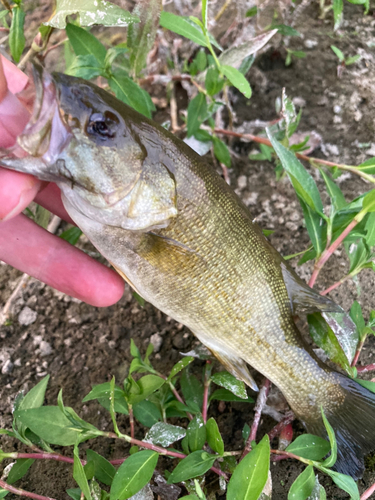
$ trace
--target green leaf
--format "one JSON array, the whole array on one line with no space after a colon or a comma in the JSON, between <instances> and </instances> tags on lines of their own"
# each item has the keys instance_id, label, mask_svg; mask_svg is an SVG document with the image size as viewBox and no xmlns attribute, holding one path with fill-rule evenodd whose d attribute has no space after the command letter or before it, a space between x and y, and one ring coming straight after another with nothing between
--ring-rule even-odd
<instances>
[{"instance_id":1,"label":"green leaf","mask_svg":"<svg viewBox=\"0 0 375 500\"><path fill-rule=\"evenodd\" d=\"M324 236L326 229L326 225L322 225L322 219L320 215L312 209L309 206L303 199L299 197L300 204L303 212L304 217L307 230L312 244L314 248L315 253L315 257L319 257L322 253L324 249L325 244L325 240ZM291 176L291 177L293 185L295 182ZM295 190L296 188L294 184Z\"/></svg>"},{"instance_id":2,"label":"green leaf","mask_svg":"<svg viewBox=\"0 0 375 500\"><path fill-rule=\"evenodd\" d=\"M224 452L224 443L219 430L217 423L214 418L211 417L206 424L207 442L211 449L217 453L222 456Z\"/></svg>"},{"instance_id":3,"label":"green leaf","mask_svg":"<svg viewBox=\"0 0 375 500\"><path fill-rule=\"evenodd\" d=\"M326 184L327 192L331 199L333 207L338 211L345 207L347 203L343 194L339 187L323 169L320 169L320 172Z\"/></svg>"},{"instance_id":4,"label":"green leaf","mask_svg":"<svg viewBox=\"0 0 375 500\"><path fill-rule=\"evenodd\" d=\"M180 381L181 389L186 402L188 405L191 401L200 408L202 407L203 399L203 390L204 392L203 386L194 375L192 375L188 369L183 371Z\"/></svg>"},{"instance_id":5,"label":"green leaf","mask_svg":"<svg viewBox=\"0 0 375 500\"><path fill-rule=\"evenodd\" d=\"M69 496L70 497L74 500L80 500L81 498L81 489L79 488L69 488L71 489L67 489L66 492Z\"/></svg>"},{"instance_id":6,"label":"green leaf","mask_svg":"<svg viewBox=\"0 0 375 500\"><path fill-rule=\"evenodd\" d=\"M229 150L226 144L216 136L212 136L213 142L213 148L215 156L219 162L224 164L225 165L229 168L231 167L231 158Z\"/></svg>"},{"instance_id":7,"label":"green leaf","mask_svg":"<svg viewBox=\"0 0 375 500\"><path fill-rule=\"evenodd\" d=\"M110 492L110 500L124 500L129 498L134 495L139 491L150 481L156 466L159 456L156 452L149 450L145 450L136 453L127 458L117 471L113 480Z\"/></svg>"},{"instance_id":8,"label":"green leaf","mask_svg":"<svg viewBox=\"0 0 375 500\"><path fill-rule=\"evenodd\" d=\"M189 103L188 108L187 123L187 127L188 131L187 136L190 137L198 130L201 124L206 119L207 115L207 106L206 97L203 93L199 92Z\"/></svg>"},{"instance_id":9,"label":"green leaf","mask_svg":"<svg viewBox=\"0 0 375 500\"><path fill-rule=\"evenodd\" d=\"M68 23L66 26L66 33L72 46L74 51L77 56L93 55L99 63L103 66L106 55L106 49L102 43L92 34L88 31L80 27L73 24Z\"/></svg>"},{"instance_id":10,"label":"green leaf","mask_svg":"<svg viewBox=\"0 0 375 500\"><path fill-rule=\"evenodd\" d=\"M218 400L228 402L242 402L251 403L255 401L250 397L246 399L241 398L235 395L230 391L226 389L219 389L215 391L214 391L212 395L210 396L209 400Z\"/></svg>"},{"instance_id":11,"label":"green leaf","mask_svg":"<svg viewBox=\"0 0 375 500\"><path fill-rule=\"evenodd\" d=\"M94 474L95 478L102 482L102 483L107 485L111 485L116 472L115 467L107 460L99 454L90 449L86 450L88 464L91 461L94 465Z\"/></svg>"},{"instance_id":12,"label":"green leaf","mask_svg":"<svg viewBox=\"0 0 375 500\"><path fill-rule=\"evenodd\" d=\"M350 244L348 254L349 259L350 263L349 274L354 272L355 270L359 269L369 260L371 256L371 252L364 240L361 238L355 243Z\"/></svg>"},{"instance_id":13,"label":"green leaf","mask_svg":"<svg viewBox=\"0 0 375 500\"><path fill-rule=\"evenodd\" d=\"M75 445L73 454L74 458L73 471L73 477L82 491L84 495L86 500L92 500L90 489L88 483L83 466L79 457L78 445Z\"/></svg>"},{"instance_id":14,"label":"green leaf","mask_svg":"<svg viewBox=\"0 0 375 500\"><path fill-rule=\"evenodd\" d=\"M368 216L365 226L366 234L366 243L369 248L373 248L375 245L375 212L371 212Z\"/></svg>"},{"instance_id":15,"label":"green leaf","mask_svg":"<svg viewBox=\"0 0 375 500\"><path fill-rule=\"evenodd\" d=\"M93 386L92 390L83 398L82 402L84 403L89 401L106 397L110 398L110 393L111 391L110 386L110 382L100 384ZM115 387L115 399L120 398L124 396L124 392L120 387L116 386Z\"/></svg>"},{"instance_id":16,"label":"green leaf","mask_svg":"<svg viewBox=\"0 0 375 500\"><path fill-rule=\"evenodd\" d=\"M332 50L336 55L340 61L341 62L343 62L345 59L345 57L343 53L340 49L333 45L331 45L331 48Z\"/></svg>"},{"instance_id":17,"label":"green leaf","mask_svg":"<svg viewBox=\"0 0 375 500\"><path fill-rule=\"evenodd\" d=\"M227 498L234 500L257 500L262 492L268 478L270 453L269 438L266 434L258 445L242 460L236 468L229 482L227 490Z\"/></svg>"},{"instance_id":18,"label":"green leaf","mask_svg":"<svg viewBox=\"0 0 375 500\"><path fill-rule=\"evenodd\" d=\"M172 472L168 479L168 484L176 483L190 479L205 474L212 466L217 457L216 455L211 455L201 450L199 451L195 451L179 462L175 469Z\"/></svg>"},{"instance_id":19,"label":"green leaf","mask_svg":"<svg viewBox=\"0 0 375 500\"><path fill-rule=\"evenodd\" d=\"M155 375L147 375L142 377L138 380L137 384L140 389L140 393L138 394L131 393L128 397L129 403L134 404L138 403L145 399L158 389L165 383L165 379Z\"/></svg>"},{"instance_id":20,"label":"green leaf","mask_svg":"<svg viewBox=\"0 0 375 500\"><path fill-rule=\"evenodd\" d=\"M146 436L146 441L155 444L159 444L165 448L171 445L171 444L184 438L187 432L184 428L166 423L162 422L156 422L151 428L148 432Z\"/></svg>"},{"instance_id":21,"label":"green leaf","mask_svg":"<svg viewBox=\"0 0 375 500\"><path fill-rule=\"evenodd\" d=\"M220 74L217 68L210 67L207 71L206 73L205 82L205 87L208 94L208 95L212 96L218 93L222 90L224 82L224 81L220 76Z\"/></svg>"},{"instance_id":22,"label":"green leaf","mask_svg":"<svg viewBox=\"0 0 375 500\"><path fill-rule=\"evenodd\" d=\"M91 26L96 24L100 25L109 26L125 27L132 23L139 22L139 18L133 15L119 7L105 0L56 0L56 5L53 16L43 25L45 25L60 29L66 28L66 17L72 15L79 14L80 26Z\"/></svg>"},{"instance_id":23,"label":"green leaf","mask_svg":"<svg viewBox=\"0 0 375 500\"><path fill-rule=\"evenodd\" d=\"M329 453L331 447L328 441L320 437L314 435L308 434L302 434L295 439L286 449L286 451L294 454L303 458L311 460L320 460Z\"/></svg>"},{"instance_id":24,"label":"green leaf","mask_svg":"<svg viewBox=\"0 0 375 500\"><path fill-rule=\"evenodd\" d=\"M301 37L301 33L299 32L295 29L290 26L283 24L280 24L276 25L272 25L272 29L277 29L277 30L281 35L286 36L296 36Z\"/></svg>"},{"instance_id":25,"label":"green leaf","mask_svg":"<svg viewBox=\"0 0 375 500\"><path fill-rule=\"evenodd\" d=\"M360 164L360 165L356 167L359 170L368 174L374 175L375 173L375 157L373 157Z\"/></svg>"},{"instance_id":26,"label":"green leaf","mask_svg":"<svg viewBox=\"0 0 375 500\"><path fill-rule=\"evenodd\" d=\"M345 65L348 66L355 63L356 62L361 59L361 55L360 54L356 54L356 55L348 57L345 61Z\"/></svg>"},{"instance_id":27,"label":"green leaf","mask_svg":"<svg viewBox=\"0 0 375 500\"><path fill-rule=\"evenodd\" d=\"M202 19L205 30L207 30L208 24L208 16L207 18L208 13L207 11L208 1L206 0L202 0Z\"/></svg>"},{"instance_id":28,"label":"green leaf","mask_svg":"<svg viewBox=\"0 0 375 500\"><path fill-rule=\"evenodd\" d=\"M139 87L134 81L130 79L124 70L116 70L108 80L110 88L112 89L118 99L122 100L124 103L129 105L139 112L145 115L146 117L151 118L151 112L155 110L155 106L152 102L151 98L147 92Z\"/></svg>"},{"instance_id":29,"label":"green leaf","mask_svg":"<svg viewBox=\"0 0 375 500\"><path fill-rule=\"evenodd\" d=\"M237 396L242 399L246 399L248 398L244 382L240 381L231 374L226 371L223 371L216 373L211 376L211 381L220 386L230 391Z\"/></svg>"},{"instance_id":30,"label":"green leaf","mask_svg":"<svg viewBox=\"0 0 375 500\"><path fill-rule=\"evenodd\" d=\"M363 317L362 310L360 304L356 301L354 301L350 310L350 316L354 322L358 330L360 336L366 325L365 326L365 321Z\"/></svg>"},{"instance_id":31,"label":"green leaf","mask_svg":"<svg viewBox=\"0 0 375 500\"><path fill-rule=\"evenodd\" d=\"M206 441L206 427L204 423L202 415L196 415L193 420L189 424L187 429L187 433L189 448L192 452L202 449Z\"/></svg>"},{"instance_id":32,"label":"green leaf","mask_svg":"<svg viewBox=\"0 0 375 500\"><path fill-rule=\"evenodd\" d=\"M147 57L154 44L157 30L159 23L160 14L162 10L162 0L138 0L133 11L140 19L140 23L129 25L127 43L130 50L130 62L132 69L132 74L136 77L141 73L146 66Z\"/></svg>"},{"instance_id":33,"label":"green leaf","mask_svg":"<svg viewBox=\"0 0 375 500\"><path fill-rule=\"evenodd\" d=\"M362 208L368 212L375 212L375 189L373 189L367 193L364 198Z\"/></svg>"},{"instance_id":34,"label":"green leaf","mask_svg":"<svg viewBox=\"0 0 375 500\"><path fill-rule=\"evenodd\" d=\"M167 379L168 383L175 376L183 369L191 363L194 359L192 356L186 356L175 364L170 373Z\"/></svg>"},{"instance_id":35,"label":"green leaf","mask_svg":"<svg viewBox=\"0 0 375 500\"><path fill-rule=\"evenodd\" d=\"M356 377L355 381L372 392L375 393L375 382L372 382L367 380L357 379Z\"/></svg>"},{"instance_id":36,"label":"green leaf","mask_svg":"<svg viewBox=\"0 0 375 500\"><path fill-rule=\"evenodd\" d=\"M131 339L130 348L130 352L133 357L136 358L140 360L142 359L141 354L133 339Z\"/></svg>"},{"instance_id":37,"label":"green leaf","mask_svg":"<svg viewBox=\"0 0 375 500\"><path fill-rule=\"evenodd\" d=\"M22 54L23 50L25 46L24 25L25 17L25 13L19 5L15 5L12 10L12 19L10 28L9 39L9 47L14 61L18 63Z\"/></svg>"},{"instance_id":38,"label":"green leaf","mask_svg":"<svg viewBox=\"0 0 375 500\"><path fill-rule=\"evenodd\" d=\"M81 432L81 429L75 428L70 421L60 410L58 406L44 406L44 407L19 410L14 413L15 418L19 419L21 423L27 427L39 437L48 443L64 446L72 445L76 443L78 437Z\"/></svg>"},{"instance_id":39,"label":"green leaf","mask_svg":"<svg viewBox=\"0 0 375 500\"><path fill-rule=\"evenodd\" d=\"M46 389L49 381L50 376L48 374L24 396L19 405L17 409L20 410L24 410L34 408L39 408L43 404L45 396Z\"/></svg>"},{"instance_id":40,"label":"green leaf","mask_svg":"<svg viewBox=\"0 0 375 500\"><path fill-rule=\"evenodd\" d=\"M18 459L11 469L8 476L7 481L8 484L13 484L24 476L27 472L35 460L33 459Z\"/></svg>"},{"instance_id":41,"label":"green leaf","mask_svg":"<svg viewBox=\"0 0 375 500\"><path fill-rule=\"evenodd\" d=\"M343 5L343 0L333 0L333 4L334 24L334 30L337 30L340 26L342 21Z\"/></svg>"},{"instance_id":42,"label":"green leaf","mask_svg":"<svg viewBox=\"0 0 375 500\"><path fill-rule=\"evenodd\" d=\"M81 235L83 234L81 230L77 227L73 226L75 227L71 227L62 233L61 233L59 237L63 239L72 245L76 245L79 240Z\"/></svg>"},{"instance_id":43,"label":"green leaf","mask_svg":"<svg viewBox=\"0 0 375 500\"><path fill-rule=\"evenodd\" d=\"M221 72L226 76L233 86L234 86L244 95L249 99L252 95L252 91L249 83L243 74L237 69L227 65L221 65Z\"/></svg>"},{"instance_id":44,"label":"green leaf","mask_svg":"<svg viewBox=\"0 0 375 500\"><path fill-rule=\"evenodd\" d=\"M325 313L321 313L324 319L333 332L337 340L347 359L349 364L351 364L355 355L359 337L357 329L355 324L347 313L334 313L329 312ZM351 370L347 368L347 372L352 376Z\"/></svg>"},{"instance_id":45,"label":"green leaf","mask_svg":"<svg viewBox=\"0 0 375 500\"><path fill-rule=\"evenodd\" d=\"M331 477L335 484L341 489L349 493L351 500L360 500L359 492L358 487L353 479L349 476L336 472L325 467L317 467Z\"/></svg>"},{"instance_id":46,"label":"green leaf","mask_svg":"<svg viewBox=\"0 0 375 500\"><path fill-rule=\"evenodd\" d=\"M160 25L164 28L169 29L169 30L187 38L191 40L195 43L202 46L207 47L208 45L202 30L197 24L190 23L188 19L171 13L163 11L160 17Z\"/></svg>"},{"instance_id":47,"label":"green leaf","mask_svg":"<svg viewBox=\"0 0 375 500\"><path fill-rule=\"evenodd\" d=\"M89 80L98 76L103 73L103 69L99 65L99 63L94 55L90 54L91 55L84 55L76 56L69 68L66 70L66 74L77 77L82 78Z\"/></svg>"},{"instance_id":48,"label":"green leaf","mask_svg":"<svg viewBox=\"0 0 375 500\"><path fill-rule=\"evenodd\" d=\"M135 418L143 425L147 427L151 427L162 419L161 413L158 407L153 403L147 400L143 400L133 406L133 413Z\"/></svg>"},{"instance_id":49,"label":"green leaf","mask_svg":"<svg viewBox=\"0 0 375 500\"><path fill-rule=\"evenodd\" d=\"M307 500L311 494L314 488L315 484L315 480L314 469L312 465L309 465L297 478L293 483L289 491L288 496L288 500Z\"/></svg>"},{"instance_id":50,"label":"green leaf","mask_svg":"<svg viewBox=\"0 0 375 500\"><path fill-rule=\"evenodd\" d=\"M332 466L336 463L337 457L337 443L333 429L326 417L324 413L323 408L321 408L321 411L324 424L329 438L331 449L331 454L322 464L323 466L328 467L334 467Z\"/></svg>"}]
</instances>

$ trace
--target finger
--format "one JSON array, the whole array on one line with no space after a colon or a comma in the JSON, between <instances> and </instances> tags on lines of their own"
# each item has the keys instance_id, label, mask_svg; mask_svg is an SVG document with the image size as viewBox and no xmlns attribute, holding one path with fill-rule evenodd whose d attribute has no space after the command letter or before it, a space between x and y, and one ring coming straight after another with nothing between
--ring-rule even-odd
<instances>
[{"instance_id":1,"label":"finger","mask_svg":"<svg viewBox=\"0 0 375 500\"><path fill-rule=\"evenodd\" d=\"M124 282L116 272L97 262L80 250L61 239L49 233L22 214L11 220L0 224L0 259L7 263L61 291L62 292L77 298L94 306L105 307L113 304L119 300L123 294Z\"/></svg>"},{"instance_id":2,"label":"finger","mask_svg":"<svg viewBox=\"0 0 375 500\"><path fill-rule=\"evenodd\" d=\"M26 208L36 195L42 184L41 181L30 175L8 170L0 167L0 220L6 221L17 215L19 213Z\"/></svg>"},{"instance_id":3,"label":"finger","mask_svg":"<svg viewBox=\"0 0 375 500\"><path fill-rule=\"evenodd\" d=\"M36 202L51 212L57 215L64 220L72 224L76 224L74 222L66 211L62 202L61 196L61 192L55 183L50 183L38 193L35 199Z\"/></svg>"},{"instance_id":4,"label":"finger","mask_svg":"<svg viewBox=\"0 0 375 500\"><path fill-rule=\"evenodd\" d=\"M28 82L28 76L19 69L12 63L7 59L4 56L0 55L0 66L2 65L3 70L7 83L9 90L14 94L22 91L26 86ZM0 68L0 74L2 71ZM0 100L1 102L1 95Z\"/></svg>"}]
</instances>

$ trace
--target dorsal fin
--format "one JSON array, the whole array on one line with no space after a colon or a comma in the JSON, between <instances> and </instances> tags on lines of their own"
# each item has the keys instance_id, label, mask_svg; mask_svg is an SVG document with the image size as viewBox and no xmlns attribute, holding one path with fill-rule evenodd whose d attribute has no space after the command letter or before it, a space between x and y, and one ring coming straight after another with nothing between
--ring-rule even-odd
<instances>
[{"instance_id":1,"label":"dorsal fin","mask_svg":"<svg viewBox=\"0 0 375 500\"><path fill-rule=\"evenodd\" d=\"M330 299L321 295L315 290L311 288L287 265L285 261L281 261L281 267L282 273L289 297L293 314L317 312L343 312L342 308L336 304Z\"/></svg>"}]
</instances>

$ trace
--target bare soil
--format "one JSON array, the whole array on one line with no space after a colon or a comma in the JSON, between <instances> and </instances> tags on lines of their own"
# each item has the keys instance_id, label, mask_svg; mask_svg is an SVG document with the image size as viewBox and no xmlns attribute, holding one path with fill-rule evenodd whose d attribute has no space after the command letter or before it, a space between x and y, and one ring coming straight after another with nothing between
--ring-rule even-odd
<instances>
[{"instance_id":1,"label":"bare soil","mask_svg":"<svg viewBox=\"0 0 375 500\"><path fill-rule=\"evenodd\" d=\"M121 382L127 374L130 361L129 345L132 337L144 354L152 334L159 334L161 345L151 359L158 370L166 374L180 358L180 353L192 349L198 343L188 329L169 318L149 304L140 308L128 286L119 304L103 309L95 308L63 295L31 278L21 293L14 309L11 323L0 328L0 419L0 428L11 428L12 404L19 391L28 391L46 374L52 375L46 397L47 404L55 404L59 388L63 389L65 404L73 407L84 418L103 430L113 430L109 414L95 402L82 404L82 399L90 390L92 385L109 381L113 375ZM323 140L313 155L342 163L357 164L374 155L375 108L374 65L375 19L371 15L364 17L360 7L345 3L346 20L341 31L333 34L331 16L326 20L319 20L317 5L312 5L303 11L296 27L304 37L291 39L290 48L306 51L306 59L294 59L289 67L284 66L285 49L275 46L259 57L249 75L254 94L249 102L234 91L232 97L236 120L235 125L245 131L252 120L271 120L275 118L275 101L284 86L288 95L304 108L299 131L306 133L317 132ZM287 179L276 182L273 166L269 163L249 161L247 156L257 145L232 141L231 146L235 154L230 174L231 184L248 205L262 227L276 230L269 239L283 256L306 249L308 240L299 204ZM35 464L20 484L22 488L59 499L68 498L64 489L75 487L69 464L41 461ZM242 447L242 430L245 423L252 423L253 405L239 403L220 405L213 403L209 411L217 418L227 449L236 450ZM349 281L330 294L334 300L348 310L354 300L360 301L367 319L370 309L375 309L374 293L375 275L369 270L360 274L357 282ZM288 460L272 464L273 499L284 500L293 481L303 469L302 465ZM341 278L348 269L348 260L339 249L319 277L317 288L322 290ZM19 272L2 263L0 267L0 305L4 305L21 276ZM113 440L96 440L90 447L110 459L124 457L129 450L125 445ZM348 173L339 178L340 186L349 201L371 186ZM362 61L344 69L342 77L338 79L336 71L338 60L329 47L336 44L346 55L362 54ZM321 476L321 483L326 487L329 499L349 498L346 494L333 487L330 478ZM359 362L366 364L373 362L374 338L369 338ZM35 321L27 326L19 323L19 314L27 307L35 312ZM368 469L358 486L362 492L375 481L375 472ZM20 445L6 437L0 437L1 448L8 451L20 449ZM276 423L266 416L261 422L259 438ZM307 281L311 273L311 262L296 269L300 276ZM80 244L88 251L97 256L95 249L83 239ZM119 422L125 432L129 432L127 419L123 416ZM136 425L136 438L144 437L144 429ZM322 191L323 184L317 172L312 171ZM302 430L301 424L294 422L296 434ZM210 475L207 482L216 480ZM323 201L329 205L327 196Z\"/></svg>"}]
</instances>

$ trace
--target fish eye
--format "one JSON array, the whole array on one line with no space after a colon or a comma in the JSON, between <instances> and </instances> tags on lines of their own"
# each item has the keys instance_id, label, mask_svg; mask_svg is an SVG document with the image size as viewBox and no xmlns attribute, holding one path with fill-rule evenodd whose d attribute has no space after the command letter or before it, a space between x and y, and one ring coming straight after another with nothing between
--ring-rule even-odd
<instances>
[{"instance_id":1,"label":"fish eye","mask_svg":"<svg viewBox=\"0 0 375 500\"><path fill-rule=\"evenodd\" d=\"M113 113L106 111L104 114L100 113L94 113L89 117L88 123L86 127L86 131L89 135L98 136L103 139L110 139L115 137L119 122L117 116Z\"/></svg>"}]
</instances>

